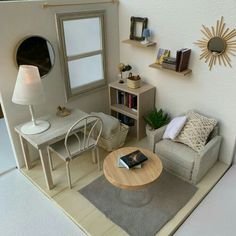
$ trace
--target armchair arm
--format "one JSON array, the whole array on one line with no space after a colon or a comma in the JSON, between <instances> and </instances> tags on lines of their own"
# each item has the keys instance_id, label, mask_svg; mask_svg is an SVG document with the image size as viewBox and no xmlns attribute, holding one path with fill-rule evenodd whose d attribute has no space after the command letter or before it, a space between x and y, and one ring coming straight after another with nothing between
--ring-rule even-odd
<instances>
[{"instance_id":1,"label":"armchair arm","mask_svg":"<svg viewBox=\"0 0 236 236\"><path fill-rule=\"evenodd\" d=\"M168 125L165 125L158 129L154 130L148 130L148 128L146 128L147 137L148 141L149 147L154 153L155 149L155 144L161 140L165 131L165 130L167 126Z\"/></svg>"},{"instance_id":2,"label":"armchair arm","mask_svg":"<svg viewBox=\"0 0 236 236\"><path fill-rule=\"evenodd\" d=\"M195 184L199 182L200 180L214 164L217 161L222 138L221 136L217 135L207 143L204 149L199 153L197 158L196 159L194 164L192 178L192 182Z\"/></svg>"}]
</instances>

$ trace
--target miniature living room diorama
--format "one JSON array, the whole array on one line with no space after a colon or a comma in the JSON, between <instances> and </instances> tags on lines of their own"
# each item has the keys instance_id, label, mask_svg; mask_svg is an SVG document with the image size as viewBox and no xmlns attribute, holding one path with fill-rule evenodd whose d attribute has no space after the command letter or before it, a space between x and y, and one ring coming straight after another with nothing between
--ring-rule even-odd
<instances>
[{"instance_id":1,"label":"miniature living room diorama","mask_svg":"<svg viewBox=\"0 0 236 236\"><path fill-rule=\"evenodd\" d=\"M26 3L16 3L20 13L20 19L12 20L12 26L15 30L6 50L11 47L8 58L15 56L14 61L2 66L11 80L5 87L11 92L1 91L6 114L20 172L24 175L70 217L86 235L170 235L174 233L204 198L229 168L232 160L234 129L233 100L235 96L232 88L236 85L232 77L232 69L234 61L236 31L227 16L220 13L204 19L200 12L190 12L197 20L189 21L180 17L169 5L158 10L158 5L152 1L142 1L138 3L133 1L121 0L119 1L101 1L90 3L76 1L72 4L60 1L51 3L29 2L29 8L25 9ZM42 19L32 28L24 26L29 19L22 14L23 9L26 15ZM174 19L167 19L166 14L172 15ZM18 20L22 27L18 29Z\"/></svg>"}]
</instances>

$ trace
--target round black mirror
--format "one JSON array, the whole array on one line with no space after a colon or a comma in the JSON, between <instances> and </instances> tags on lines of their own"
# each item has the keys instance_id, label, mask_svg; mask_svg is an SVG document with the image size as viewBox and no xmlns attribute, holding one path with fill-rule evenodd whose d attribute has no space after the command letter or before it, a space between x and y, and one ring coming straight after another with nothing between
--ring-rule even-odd
<instances>
[{"instance_id":1,"label":"round black mirror","mask_svg":"<svg viewBox=\"0 0 236 236\"><path fill-rule=\"evenodd\" d=\"M214 54L218 55L223 53L224 52L226 48L226 44L224 40L220 37L215 37L211 38L208 42L207 48Z\"/></svg>"},{"instance_id":2,"label":"round black mirror","mask_svg":"<svg viewBox=\"0 0 236 236\"><path fill-rule=\"evenodd\" d=\"M20 42L16 52L16 61L18 66L23 65L33 65L38 67L41 78L42 77L46 76L50 71L52 68L54 64L55 57L53 48L50 42L44 38L39 36L29 36Z\"/></svg>"}]
</instances>

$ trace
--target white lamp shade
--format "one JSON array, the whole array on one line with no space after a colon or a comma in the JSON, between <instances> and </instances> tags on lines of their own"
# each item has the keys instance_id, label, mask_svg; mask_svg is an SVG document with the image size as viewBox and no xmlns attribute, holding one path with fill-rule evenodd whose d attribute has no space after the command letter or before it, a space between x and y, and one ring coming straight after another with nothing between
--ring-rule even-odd
<instances>
[{"instance_id":1,"label":"white lamp shade","mask_svg":"<svg viewBox=\"0 0 236 236\"><path fill-rule=\"evenodd\" d=\"M29 65L22 65L19 67L19 71L18 73L14 91L13 94L12 101L17 104L28 105L34 105L39 104L44 102L45 98L45 97L41 80L39 72L38 67Z\"/></svg>"}]
</instances>

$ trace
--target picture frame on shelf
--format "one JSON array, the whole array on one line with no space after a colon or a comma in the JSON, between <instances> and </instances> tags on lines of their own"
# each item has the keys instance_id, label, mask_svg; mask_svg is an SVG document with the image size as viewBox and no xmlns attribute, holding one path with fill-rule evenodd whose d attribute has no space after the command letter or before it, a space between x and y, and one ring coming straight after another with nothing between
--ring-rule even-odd
<instances>
[{"instance_id":1,"label":"picture frame on shelf","mask_svg":"<svg viewBox=\"0 0 236 236\"><path fill-rule=\"evenodd\" d=\"M170 55L170 50L168 49L159 48L159 49L157 54L156 63L161 65L162 64L165 57L169 57Z\"/></svg>"},{"instance_id":2,"label":"picture frame on shelf","mask_svg":"<svg viewBox=\"0 0 236 236\"><path fill-rule=\"evenodd\" d=\"M133 16L129 19L131 20L130 31L130 40L142 41L146 38L143 36L143 32L147 27L148 22L148 18L136 17Z\"/></svg>"}]
</instances>

